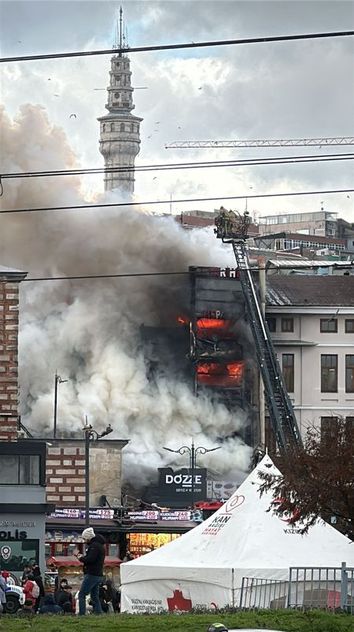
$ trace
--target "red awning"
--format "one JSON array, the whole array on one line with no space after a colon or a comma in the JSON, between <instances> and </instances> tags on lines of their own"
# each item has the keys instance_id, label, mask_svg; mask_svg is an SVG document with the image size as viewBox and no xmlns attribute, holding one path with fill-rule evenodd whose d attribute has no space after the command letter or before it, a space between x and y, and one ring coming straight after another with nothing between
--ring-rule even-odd
<instances>
[{"instance_id":1,"label":"red awning","mask_svg":"<svg viewBox=\"0 0 354 632\"><path fill-rule=\"evenodd\" d=\"M47 566L53 565L59 568L59 567L82 566L82 563L74 556L53 556L48 558L46 562ZM118 558L110 556L105 556L104 566L119 566L123 562Z\"/></svg>"}]
</instances>

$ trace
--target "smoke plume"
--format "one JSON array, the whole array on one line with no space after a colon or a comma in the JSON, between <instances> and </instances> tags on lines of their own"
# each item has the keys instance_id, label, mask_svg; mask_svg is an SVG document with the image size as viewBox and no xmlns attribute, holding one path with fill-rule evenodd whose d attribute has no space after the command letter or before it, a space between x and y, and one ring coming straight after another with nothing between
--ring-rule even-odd
<instances>
[{"instance_id":1,"label":"smoke plume","mask_svg":"<svg viewBox=\"0 0 354 632\"><path fill-rule=\"evenodd\" d=\"M19 358L22 421L37 436L47 436L52 430L54 377L56 370L66 382L59 385L58 410L58 432L80 431L85 415L98 431L111 423L117 438L131 439L124 451L124 474L131 483L152 479L157 467L171 463L171 456L162 450L162 446L178 447L192 438L207 448L214 446L217 437L230 434L243 425L245 415L230 413L223 405L213 403L205 396L195 398L184 377L161 373L152 383L148 378L147 364L139 332L141 325L174 325L178 315L188 311L188 277L168 276L81 280L29 282L21 283ZM230 251L216 240L211 230L185 231L170 216L158 216L133 207L113 207L109 209L3 214L0 219L1 265L28 271L28 277L116 274L146 272L187 271L189 265L233 265ZM51 125L40 106L24 105L14 120L1 111L3 173L77 167L75 156L61 130ZM78 177L4 180L3 209L72 205L84 202ZM225 476L247 468L250 450L236 437L223 443L222 449L202 461ZM122 202L119 193L99 197L95 202ZM174 463L184 465L179 456Z\"/></svg>"}]
</instances>

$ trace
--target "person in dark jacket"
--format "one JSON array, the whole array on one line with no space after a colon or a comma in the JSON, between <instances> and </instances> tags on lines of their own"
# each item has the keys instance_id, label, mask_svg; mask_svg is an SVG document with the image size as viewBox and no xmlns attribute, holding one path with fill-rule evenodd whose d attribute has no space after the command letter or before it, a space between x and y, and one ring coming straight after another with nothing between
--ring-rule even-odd
<instances>
[{"instance_id":1,"label":"person in dark jacket","mask_svg":"<svg viewBox=\"0 0 354 632\"><path fill-rule=\"evenodd\" d=\"M73 613L73 596L71 590L71 586L66 584L62 586L62 590L58 591L55 596L55 600L57 604L62 608L64 612L68 612Z\"/></svg>"},{"instance_id":2,"label":"person in dark jacket","mask_svg":"<svg viewBox=\"0 0 354 632\"><path fill-rule=\"evenodd\" d=\"M35 612L37 612L42 602L45 595L45 593L43 581L41 574L40 567L36 564L32 566L32 574L34 578L34 580L38 586L39 590L39 595L36 599L35 607L34 608Z\"/></svg>"},{"instance_id":3,"label":"person in dark jacket","mask_svg":"<svg viewBox=\"0 0 354 632\"><path fill-rule=\"evenodd\" d=\"M44 597L44 602L42 606L41 606L39 610L39 614L62 614L63 610L60 606L55 603L54 596L51 594L49 594Z\"/></svg>"},{"instance_id":4,"label":"person in dark jacket","mask_svg":"<svg viewBox=\"0 0 354 632\"><path fill-rule=\"evenodd\" d=\"M79 600L79 615L86 615L86 597L89 593L93 606L93 612L96 614L102 614L102 609L99 597L99 586L103 580L103 568L105 556L104 538L98 534L96 535L92 527L88 527L82 533L82 537L88 544L85 556L77 555L80 562L83 563L84 575L78 598Z\"/></svg>"}]
</instances>

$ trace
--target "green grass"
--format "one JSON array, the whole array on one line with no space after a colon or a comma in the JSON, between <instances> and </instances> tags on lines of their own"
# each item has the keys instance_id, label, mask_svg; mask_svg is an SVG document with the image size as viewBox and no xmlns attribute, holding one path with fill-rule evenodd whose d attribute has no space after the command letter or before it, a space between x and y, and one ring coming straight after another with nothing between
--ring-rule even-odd
<instances>
[{"instance_id":1,"label":"green grass","mask_svg":"<svg viewBox=\"0 0 354 632\"><path fill-rule=\"evenodd\" d=\"M63 616L50 617L38 615L29 619L12 616L0 616L0 631L5 632L121 632L174 632L206 632L208 625L213 622L221 622L230 628L238 628L253 627L265 630L272 628L286 632L354 632L354 616L314 611L306 613L288 610L276 611L243 612L228 614L187 614L179 615L175 614L155 615L108 615L100 617L90 616L81 618L77 617Z\"/></svg>"}]
</instances>

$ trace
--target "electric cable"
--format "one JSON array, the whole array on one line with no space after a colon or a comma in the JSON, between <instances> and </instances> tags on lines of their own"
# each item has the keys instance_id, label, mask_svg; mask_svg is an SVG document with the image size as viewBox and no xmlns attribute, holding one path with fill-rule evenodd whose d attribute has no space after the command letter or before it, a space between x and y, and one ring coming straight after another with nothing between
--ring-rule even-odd
<instances>
[{"instance_id":1,"label":"electric cable","mask_svg":"<svg viewBox=\"0 0 354 632\"><path fill-rule=\"evenodd\" d=\"M0 210L0 214L32 213L37 212L62 211L73 211L87 209L93 209L119 207L127 207L155 205L168 205L180 203L203 202L210 202L224 200L234 200L257 199L277 197L288 197L301 196L350 193L354 192L354 188L347 188L343 189L335 189L308 191L258 194L248 194L229 196L202 197L194 198L171 199L150 201L130 202L103 203L97 204L86 204L67 206L59 206L32 208L8 209Z\"/></svg>"},{"instance_id":2,"label":"electric cable","mask_svg":"<svg viewBox=\"0 0 354 632\"><path fill-rule=\"evenodd\" d=\"M139 52L148 52L183 49L194 49L199 48L264 43L273 43L287 41L307 40L354 36L354 31L336 31L324 33L313 33L290 35L258 37L238 39L197 42L193 42L181 44L173 44L123 48L116 48L96 50L41 54L4 57L0 57L0 63L4 63L29 61L64 58L83 57L87 56L123 54Z\"/></svg>"},{"instance_id":3,"label":"electric cable","mask_svg":"<svg viewBox=\"0 0 354 632\"><path fill-rule=\"evenodd\" d=\"M53 277L31 277L20 280L22 282L66 281L69 280L93 280L97 279L124 278L156 277L167 276L186 276L190 274L188 270L186 271L151 272L149 273L144 272L132 273L113 274L83 275L63 276ZM321 267L321 260L318 260L318 266L311 263L307 265L303 263L303 260L294 260L293 268L300 267L295 265L301 261L300 269L312 269L316 267ZM255 266L251 266L248 268L243 268L243 270L256 271L264 270L264 267ZM280 265L275 269L291 269L291 266L287 265ZM227 266L216 266L222 269L234 269L233 267ZM353 261L341 262L353 266L354 264L354 258ZM336 266L336 261L333 261L333 265ZM286 258L286 254L284 254L284 258Z\"/></svg>"},{"instance_id":4,"label":"electric cable","mask_svg":"<svg viewBox=\"0 0 354 632\"><path fill-rule=\"evenodd\" d=\"M115 166L91 168L66 169L45 171L23 172L12 172L1 174L0 179L11 179L66 176L87 175L94 175L104 173L117 173L153 171L163 171L183 169L215 168L222 167L259 166L266 165L291 164L311 162L324 162L346 160L350 160L354 159L354 152L346 152L347 153L324 154L317 154L293 156L260 158L236 159L178 163L162 163L132 166Z\"/></svg>"}]
</instances>

